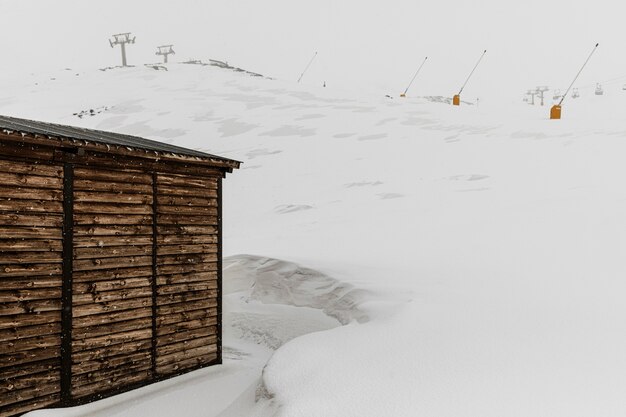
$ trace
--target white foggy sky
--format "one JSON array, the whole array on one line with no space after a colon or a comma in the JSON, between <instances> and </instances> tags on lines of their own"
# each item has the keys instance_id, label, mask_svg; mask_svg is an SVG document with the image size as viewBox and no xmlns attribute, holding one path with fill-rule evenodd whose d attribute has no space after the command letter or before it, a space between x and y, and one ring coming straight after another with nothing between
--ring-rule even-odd
<instances>
[{"instance_id":1,"label":"white foggy sky","mask_svg":"<svg viewBox=\"0 0 626 417\"><path fill-rule=\"evenodd\" d=\"M177 54L173 60L217 58L272 77L295 80L316 50L320 54L302 82L316 84L325 80L330 85L396 94L403 90L416 68L427 54L430 58L411 90L414 95L430 94L451 95L456 92L484 49L489 52L465 92L467 96L486 98L502 95L518 101L523 90L540 83L565 88L597 41L601 46L578 84L582 86L626 74L626 57L624 53L626 6L621 2L603 0L594 2L530 0L522 2L487 0L467 2L458 0L427 1L405 0L372 1L366 0L254 0L220 1L181 0L175 1L0 0L1 26L3 45L3 76L11 76L16 72L37 73L65 68L84 70L118 64L120 51L109 47L107 40L113 33L132 31L138 42L128 48L129 64L141 64L158 60L154 53L158 44L173 43Z\"/></svg>"}]
</instances>

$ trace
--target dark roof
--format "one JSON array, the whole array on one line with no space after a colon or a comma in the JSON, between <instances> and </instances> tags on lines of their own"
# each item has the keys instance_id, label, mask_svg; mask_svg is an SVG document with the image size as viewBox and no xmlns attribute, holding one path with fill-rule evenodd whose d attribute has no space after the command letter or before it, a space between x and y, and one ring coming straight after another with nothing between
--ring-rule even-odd
<instances>
[{"instance_id":1,"label":"dark roof","mask_svg":"<svg viewBox=\"0 0 626 417\"><path fill-rule=\"evenodd\" d=\"M133 136L103 131L30 120L4 116L0 115L0 130L11 131L44 136L70 139L138 149L200 158L204 158L236 163L237 166L240 162L210 154L177 146Z\"/></svg>"}]
</instances>

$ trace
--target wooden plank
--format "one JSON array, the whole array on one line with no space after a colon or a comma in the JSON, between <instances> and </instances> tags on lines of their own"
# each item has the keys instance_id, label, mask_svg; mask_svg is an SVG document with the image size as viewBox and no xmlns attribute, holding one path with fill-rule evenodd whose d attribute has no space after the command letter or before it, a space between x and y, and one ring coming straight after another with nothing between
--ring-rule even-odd
<instances>
[{"instance_id":1,"label":"wooden plank","mask_svg":"<svg viewBox=\"0 0 626 417\"><path fill-rule=\"evenodd\" d=\"M170 275L161 275L157 277L157 285L161 286L164 285L179 284L199 282L210 281L217 280L217 272L197 272L199 273L191 272L193 273Z\"/></svg>"},{"instance_id":2,"label":"wooden plank","mask_svg":"<svg viewBox=\"0 0 626 417\"><path fill-rule=\"evenodd\" d=\"M185 196L159 195L156 196L158 206L182 206L205 207L218 207L218 202L217 198Z\"/></svg>"},{"instance_id":3,"label":"wooden plank","mask_svg":"<svg viewBox=\"0 0 626 417\"><path fill-rule=\"evenodd\" d=\"M22 402L42 398L42 397L47 398L50 396L57 396L60 392L60 381L51 381L21 390L3 394L2 397L2 405L17 404L21 404ZM4 413L4 408L1 409Z\"/></svg>"},{"instance_id":4,"label":"wooden plank","mask_svg":"<svg viewBox=\"0 0 626 417\"><path fill-rule=\"evenodd\" d=\"M74 184L74 191L85 191L108 192L119 193L117 192L132 193L145 194L149 195L152 194L152 185L146 184L122 182L104 181L100 181L84 179L75 179Z\"/></svg>"},{"instance_id":5,"label":"wooden plank","mask_svg":"<svg viewBox=\"0 0 626 417\"><path fill-rule=\"evenodd\" d=\"M159 195L186 196L209 198L218 198L217 190L211 189L193 188L189 188L178 186L159 185L157 189Z\"/></svg>"},{"instance_id":6,"label":"wooden plank","mask_svg":"<svg viewBox=\"0 0 626 417\"><path fill-rule=\"evenodd\" d=\"M157 238L158 247L165 245L177 244L182 245L211 244L216 244L218 241L218 234L211 234L215 228L214 226L208 226L203 229L208 234L202 235L158 235Z\"/></svg>"},{"instance_id":7,"label":"wooden plank","mask_svg":"<svg viewBox=\"0 0 626 417\"><path fill-rule=\"evenodd\" d=\"M73 296L73 302L74 306L86 304L109 302L113 302L119 300L127 300L137 298L144 298L152 295L152 290L150 286L144 286L146 287L132 288L125 288L120 290L104 291L98 291L94 289L91 293L75 293Z\"/></svg>"},{"instance_id":8,"label":"wooden plank","mask_svg":"<svg viewBox=\"0 0 626 417\"><path fill-rule=\"evenodd\" d=\"M147 246L127 245L125 246L112 246L101 248L102 247L86 248L74 248L74 259L91 259L130 256L140 256L142 255L147 256L152 254L152 245Z\"/></svg>"},{"instance_id":9,"label":"wooden plank","mask_svg":"<svg viewBox=\"0 0 626 417\"><path fill-rule=\"evenodd\" d=\"M87 236L75 236L73 240L74 246L75 248L90 247L107 247L114 246L137 245L152 245L152 235L144 236L131 235L123 236L110 236L98 235L93 237ZM106 230L98 230L102 233L112 233L112 231ZM92 228L87 228L84 230L88 230ZM151 229L150 227L145 230Z\"/></svg>"},{"instance_id":10,"label":"wooden plank","mask_svg":"<svg viewBox=\"0 0 626 417\"><path fill-rule=\"evenodd\" d=\"M149 310L152 303L152 298L135 298L137 299L119 300L98 304L90 304L74 306L73 311L74 322L76 318L78 318L95 314L111 313L126 310L137 309L143 307ZM99 316L96 320L100 320ZM92 323L87 324L92 326Z\"/></svg>"},{"instance_id":11,"label":"wooden plank","mask_svg":"<svg viewBox=\"0 0 626 417\"><path fill-rule=\"evenodd\" d=\"M192 272L204 272L217 271L218 267L216 262L211 262L207 263L191 264L167 265L157 265L157 275L169 275L182 274Z\"/></svg>"},{"instance_id":12,"label":"wooden plank","mask_svg":"<svg viewBox=\"0 0 626 417\"><path fill-rule=\"evenodd\" d=\"M166 255L157 256L157 265L167 265L190 264L198 264L210 262L217 262L218 258L217 253L196 253L194 254Z\"/></svg>"},{"instance_id":13,"label":"wooden plank","mask_svg":"<svg viewBox=\"0 0 626 417\"><path fill-rule=\"evenodd\" d=\"M8 173L0 171L0 184L7 186L14 186L38 188L46 188L59 190L62 189L63 180L62 176L58 177L40 176L30 174L16 173Z\"/></svg>"},{"instance_id":14,"label":"wooden plank","mask_svg":"<svg viewBox=\"0 0 626 417\"><path fill-rule=\"evenodd\" d=\"M147 370L151 367L150 360L142 359L132 364L124 366L108 368L98 370L84 373L80 373L72 376L72 382L74 386L80 386L84 384L90 384L103 382L112 383L138 371L143 371Z\"/></svg>"},{"instance_id":15,"label":"wooden plank","mask_svg":"<svg viewBox=\"0 0 626 417\"><path fill-rule=\"evenodd\" d=\"M88 337L83 339L72 339L72 351L75 352L97 348L101 346L107 346L146 339L150 339L152 336L152 331L151 328L142 329L105 335L92 337Z\"/></svg>"},{"instance_id":16,"label":"wooden plank","mask_svg":"<svg viewBox=\"0 0 626 417\"><path fill-rule=\"evenodd\" d=\"M6 278L0 279L0 291L13 290L27 290L41 288L61 288L62 280L61 276L43 276L41 277L13 278Z\"/></svg>"},{"instance_id":17,"label":"wooden plank","mask_svg":"<svg viewBox=\"0 0 626 417\"><path fill-rule=\"evenodd\" d=\"M178 373L184 370L189 369L196 368L205 365L207 365L217 360L218 356L217 353L212 353L214 354L205 355L194 358L187 359L168 364L167 365L157 366L157 373L160 375L166 375Z\"/></svg>"},{"instance_id":18,"label":"wooden plank","mask_svg":"<svg viewBox=\"0 0 626 417\"><path fill-rule=\"evenodd\" d=\"M16 352L23 352L38 349L44 349L57 347L61 347L61 338L60 334L54 334L52 335L41 335L33 337L16 339L5 341L4 340L2 348L0 348L0 354L4 354Z\"/></svg>"},{"instance_id":19,"label":"wooden plank","mask_svg":"<svg viewBox=\"0 0 626 417\"><path fill-rule=\"evenodd\" d=\"M60 334L61 330L61 326L60 322L53 322L40 325L17 328L12 328L0 330L0 342L4 342L13 340L24 339L32 337L56 334Z\"/></svg>"},{"instance_id":20,"label":"wooden plank","mask_svg":"<svg viewBox=\"0 0 626 417\"><path fill-rule=\"evenodd\" d=\"M14 213L25 213L30 212L37 213L41 212L46 213L63 213L62 204L60 201L32 200L22 200L7 198L0 198L0 211L8 211Z\"/></svg>"},{"instance_id":21,"label":"wooden plank","mask_svg":"<svg viewBox=\"0 0 626 417\"><path fill-rule=\"evenodd\" d=\"M132 204L92 203L93 202L74 202L74 212L78 214L86 213L93 214L117 214L121 213L134 214L148 214L152 213L152 205Z\"/></svg>"},{"instance_id":22,"label":"wooden plank","mask_svg":"<svg viewBox=\"0 0 626 417\"><path fill-rule=\"evenodd\" d=\"M146 370L136 371L136 373L131 373L123 375L120 375L118 379L107 379L91 384L82 383L76 386L72 387L72 394L74 398L79 398L87 396L95 392L109 391L148 380L151 378L151 370Z\"/></svg>"},{"instance_id":23,"label":"wooden plank","mask_svg":"<svg viewBox=\"0 0 626 417\"><path fill-rule=\"evenodd\" d=\"M191 215L194 216L217 216L219 210L215 207L201 207L179 206L157 206L157 213L162 214L173 214L181 216Z\"/></svg>"},{"instance_id":24,"label":"wooden plank","mask_svg":"<svg viewBox=\"0 0 626 417\"><path fill-rule=\"evenodd\" d=\"M3 235L0 239L0 252L5 251L39 251L44 252L53 251L58 252L62 251L62 240L44 239L29 239L25 240L24 238L5 239Z\"/></svg>"},{"instance_id":25,"label":"wooden plank","mask_svg":"<svg viewBox=\"0 0 626 417\"><path fill-rule=\"evenodd\" d=\"M0 185L0 198L10 199L31 200L63 201L63 194L61 190L33 188L29 188L10 186Z\"/></svg>"},{"instance_id":26,"label":"wooden plank","mask_svg":"<svg viewBox=\"0 0 626 417\"><path fill-rule=\"evenodd\" d=\"M152 277L152 267L142 267L124 268L118 269L102 270L92 271L74 272L73 277L73 283L82 283L86 282L90 283L98 281L106 281L122 279L126 279L144 277Z\"/></svg>"},{"instance_id":27,"label":"wooden plank","mask_svg":"<svg viewBox=\"0 0 626 417\"><path fill-rule=\"evenodd\" d=\"M217 335L217 326L205 326L203 327L198 327L186 330L187 329L183 329L178 331L157 336L157 352L160 347L174 343L178 343L187 340L192 340L197 338L208 337L212 336Z\"/></svg>"},{"instance_id":28,"label":"wooden plank","mask_svg":"<svg viewBox=\"0 0 626 417\"><path fill-rule=\"evenodd\" d=\"M170 185L182 187L198 187L204 189L212 189L217 190L218 178L201 178L192 176L184 175L173 175L157 174L157 185Z\"/></svg>"},{"instance_id":29,"label":"wooden plank","mask_svg":"<svg viewBox=\"0 0 626 417\"><path fill-rule=\"evenodd\" d=\"M157 355L163 356L171 354L178 352L182 352L199 347L203 347L211 345L215 345L217 342L217 336L211 336L207 337L203 337L184 341L163 346L157 349Z\"/></svg>"},{"instance_id":30,"label":"wooden plank","mask_svg":"<svg viewBox=\"0 0 626 417\"><path fill-rule=\"evenodd\" d=\"M114 280L100 281L91 282L73 283L73 290L74 294L91 293L96 292L116 290L127 288L132 288L151 287L151 279L147 277L141 277L139 278L126 278ZM0 289L2 284L0 281Z\"/></svg>"},{"instance_id":31,"label":"wooden plank","mask_svg":"<svg viewBox=\"0 0 626 417\"><path fill-rule=\"evenodd\" d=\"M60 264L36 264L32 265L4 265L0 266L0 278L9 277L38 276L39 275L58 275L62 273Z\"/></svg>"},{"instance_id":32,"label":"wooden plank","mask_svg":"<svg viewBox=\"0 0 626 417\"><path fill-rule=\"evenodd\" d=\"M126 204L152 204L153 200L152 195L117 192L119 193L103 192L75 191L74 196L75 202L111 203Z\"/></svg>"},{"instance_id":33,"label":"wooden plank","mask_svg":"<svg viewBox=\"0 0 626 417\"><path fill-rule=\"evenodd\" d=\"M60 368L60 358L55 358L47 360L28 364L26 364L0 369L0 381L14 379L40 373L56 374Z\"/></svg>"},{"instance_id":34,"label":"wooden plank","mask_svg":"<svg viewBox=\"0 0 626 417\"><path fill-rule=\"evenodd\" d=\"M60 305L59 309L54 311L25 313L21 312L16 315L5 315L0 318L0 330L15 329L28 326L39 325L55 322L60 322L61 320Z\"/></svg>"},{"instance_id":35,"label":"wooden plank","mask_svg":"<svg viewBox=\"0 0 626 417\"><path fill-rule=\"evenodd\" d=\"M186 293L161 295L157 296L157 305L162 306L162 305L186 302L205 299L205 300L217 298L217 290L205 290L203 291L188 292Z\"/></svg>"},{"instance_id":36,"label":"wooden plank","mask_svg":"<svg viewBox=\"0 0 626 417\"><path fill-rule=\"evenodd\" d=\"M92 259L85 259L75 260L73 264L74 268L74 271L78 271L97 270L106 269L127 268L139 266L147 266L152 265L152 260L151 256L129 256L127 257L104 258Z\"/></svg>"},{"instance_id":37,"label":"wooden plank","mask_svg":"<svg viewBox=\"0 0 626 417\"><path fill-rule=\"evenodd\" d=\"M31 238L36 239L62 239L62 230L59 228L37 227L17 226L0 226L0 240L4 238L12 239L16 239L20 238L25 239Z\"/></svg>"},{"instance_id":38,"label":"wooden plank","mask_svg":"<svg viewBox=\"0 0 626 417\"><path fill-rule=\"evenodd\" d=\"M173 304L167 305L157 306L157 317L194 311L201 309L208 309L218 307L217 299L213 299L209 300L202 300L183 303Z\"/></svg>"},{"instance_id":39,"label":"wooden plank","mask_svg":"<svg viewBox=\"0 0 626 417\"><path fill-rule=\"evenodd\" d=\"M148 317L152 317L152 310L149 308L144 308L143 306L140 308L121 311L106 312L103 314L88 315L81 317L73 317L73 327L74 331L80 332L80 329L84 327L93 327L117 323L130 320Z\"/></svg>"},{"instance_id":40,"label":"wooden plank","mask_svg":"<svg viewBox=\"0 0 626 417\"><path fill-rule=\"evenodd\" d=\"M217 317L217 308L203 308L199 310L187 311L175 314L161 315L157 317L157 326L161 327L166 325L178 323L192 320L201 319L206 319L210 317Z\"/></svg>"},{"instance_id":41,"label":"wooden plank","mask_svg":"<svg viewBox=\"0 0 626 417\"><path fill-rule=\"evenodd\" d=\"M16 302L34 300L56 299L61 297L61 286L57 288L46 288L30 289L0 290L0 303ZM3 285L0 281L0 287Z\"/></svg>"},{"instance_id":42,"label":"wooden plank","mask_svg":"<svg viewBox=\"0 0 626 417\"><path fill-rule=\"evenodd\" d=\"M206 346L201 346L180 351L165 355L158 355L156 361L158 366L160 366L172 363L177 363L188 359L206 356L217 352L217 344Z\"/></svg>"},{"instance_id":43,"label":"wooden plank","mask_svg":"<svg viewBox=\"0 0 626 417\"><path fill-rule=\"evenodd\" d=\"M62 262L61 252L24 252L26 251L12 252L8 251L6 252L0 252L0 268L4 265L26 264L49 263L58 263Z\"/></svg>"},{"instance_id":44,"label":"wooden plank","mask_svg":"<svg viewBox=\"0 0 626 417\"><path fill-rule=\"evenodd\" d=\"M166 295L178 293L183 293L197 291L212 290L216 290L218 287L218 283L216 279L212 281L207 281L191 283L180 284L172 285L159 286L157 291L159 295Z\"/></svg>"},{"instance_id":45,"label":"wooden plank","mask_svg":"<svg viewBox=\"0 0 626 417\"><path fill-rule=\"evenodd\" d=\"M152 184L152 175L139 172L107 170L80 167L76 167L74 173L75 178L99 181L112 182L119 182L137 184Z\"/></svg>"},{"instance_id":46,"label":"wooden plank","mask_svg":"<svg viewBox=\"0 0 626 417\"><path fill-rule=\"evenodd\" d=\"M199 337L206 337L218 334L216 333L217 317L213 316L214 317L209 317L181 322L169 325L161 326L157 329L158 343L159 346L175 342L192 339Z\"/></svg>"},{"instance_id":47,"label":"wooden plank","mask_svg":"<svg viewBox=\"0 0 626 417\"><path fill-rule=\"evenodd\" d=\"M35 387L41 384L47 384L51 382L60 382L60 373L56 372L50 372L46 371L20 377L8 379L0 379L0 398L4 398L4 395Z\"/></svg>"},{"instance_id":48,"label":"wooden plank","mask_svg":"<svg viewBox=\"0 0 626 417\"><path fill-rule=\"evenodd\" d=\"M187 254L197 254L218 253L218 246L215 244L201 245L203 244L196 244L192 245L157 245L157 256L168 255L174 255L178 254L182 255Z\"/></svg>"},{"instance_id":49,"label":"wooden plank","mask_svg":"<svg viewBox=\"0 0 626 417\"><path fill-rule=\"evenodd\" d=\"M123 236L146 235L152 235L152 226L141 226L119 225L117 226L78 226L74 227L74 232L76 237L93 236ZM130 240L131 244L134 241Z\"/></svg>"},{"instance_id":50,"label":"wooden plank","mask_svg":"<svg viewBox=\"0 0 626 417\"><path fill-rule=\"evenodd\" d=\"M153 215L109 214L74 214L74 224L77 225L151 225L153 221Z\"/></svg>"},{"instance_id":51,"label":"wooden plank","mask_svg":"<svg viewBox=\"0 0 626 417\"><path fill-rule=\"evenodd\" d=\"M145 340L133 341L123 344L117 344L109 346L100 346L95 349L78 352L73 352L72 357L73 363L82 363L88 361L97 360L102 361L114 356L128 354L128 352L133 352L147 350L151 350L152 343L150 339L143 339Z\"/></svg>"},{"instance_id":52,"label":"wooden plank","mask_svg":"<svg viewBox=\"0 0 626 417\"><path fill-rule=\"evenodd\" d=\"M49 395L40 397L30 400L21 402L6 406L0 406L0 416L5 417L15 416L24 413L49 406L57 404L60 400L60 393L57 393Z\"/></svg>"},{"instance_id":53,"label":"wooden plank","mask_svg":"<svg viewBox=\"0 0 626 417\"><path fill-rule=\"evenodd\" d=\"M4 159L0 159L0 172L18 174L22 174L53 177L58 178L63 178L63 167L60 165L51 165L36 163L32 163L11 161Z\"/></svg>"},{"instance_id":54,"label":"wooden plank","mask_svg":"<svg viewBox=\"0 0 626 417\"><path fill-rule=\"evenodd\" d=\"M0 316L23 314L38 313L52 311L60 311L61 307L61 299L56 300L39 300L4 303L0 304Z\"/></svg>"},{"instance_id":55,"label":"wooden plank","mask_svg":"<svg viewBox=\"0 0 626 417\"><path fill-rule=\"evenodd\" d=\"M51 227L61 227L63 217L60 215L49 214L43 215L34 215L10 213L4 213L0 212L0 225L7 226L28 226Z\"/></svg>"},{"instance_id":56,"label":"wooden plank","mask_svg":"<svg viewBox=\"0 0 626 417\"><path fill-rule=\"evenodd\" d=\"M151 357L151 350L146 350L144 351L134 352L131 354L118 355L104 360L100 360L86 361L74 364L72 367L72 371L73 375L79 375L84 373L117 368L127 368L131 366L135 363L141 362L142 363L147 360L149 361Z\"/></svg>"},{"instance_id":57,"label":"wooden plank","mask_svg":"<svg viewBox=\"0 0 626 417\"><path fill-rule=\"evenodd\" d=\"M9 157L26 158L30 160L37 159L47 162L51 161L54 157L54 149L50 147L41 147L25 144L17 138L18 143L11 144L4 141L0 141L0 156L5 157ZM6 139L9 135L2 135L0 131L1 139Z\"/></svg>"},{"instance_id":58,"label":"wooden plank","mask_svg":"<svg viewBox=\"0 0 626 417\"><path fill-rule=\"evenodd\" d=\"M106 335L114 333L125 332L130 331L130 330L151 328L152 321L150 316L141 318L123 321L114 323L84 327L77 328L73 328L72 338L77 340L88 339L88 338Z\"/></svg>"},{"instance_id":59,"label":"wooden plank","mask_svg":"<svg viewBox=\"0 0 626 417\"><path fill-rule=\"evenodd\" d=\"M157 230L158 235L178 235L176 236L181 237L187 235L214 235L217 230L217 226L194 226L174 225L170 225L166 226L158 225ZM160 236L156 239L162 238Z\"/></svg>"},{"instance_id":60,"label":"wooden plank","mask_svg":"<svg viewBox=\"0 0 626 417\"><path fill-rule=\"evenodd\" d=\"M19 365L60 357L60 346L56 347L49 347L38 349L29 350L21 352L11 352L7 354L0 354L0 369L7 367L13 367Z\"/></svg>"},{"instance_id":61,"label":"wooden plank","mask_svg":"<svg viewBox=\"0 0 626 417\"><path fill-rule=\"evenodd\" d=\"M162 225L195 225L193 226L201 225L214 226L219 224L217 215L210 216L210 215L203 216L191 215L165 214L158 214L157 217L157 224Z\"/></svg>"}]
</instances>

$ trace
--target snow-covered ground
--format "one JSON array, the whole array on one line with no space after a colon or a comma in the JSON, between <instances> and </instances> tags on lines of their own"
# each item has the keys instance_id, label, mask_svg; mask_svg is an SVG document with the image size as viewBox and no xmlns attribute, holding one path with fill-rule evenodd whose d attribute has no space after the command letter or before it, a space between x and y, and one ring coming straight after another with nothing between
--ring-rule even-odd
<instances>
[{"instance_id":1,"label":"snow-covered ground","mask_svg":"<svg viewBox=\"0 0 626 417\"><path fill-rule=\"evenodd\" d=\"M456 108L429 97L390 98L361 91L305 86L291 82L259 78L214 67L170 64L168 72L141 67L103 71L63 71L1 81L0 113L132 134L203 150L244 161L242 169L226 178L224 192L224 249L227 256L225 311L225 364L75 410L44 410L32 415L112 415L369 416L623 416L626 412L626 335L625 283L626 213L624 108L626 92L614 86L602 98L588 94L564 104L562 121L548 121L548 107L488 101ZM95 116L72 115L93 108Z\"/></svg>"}]
</instances>

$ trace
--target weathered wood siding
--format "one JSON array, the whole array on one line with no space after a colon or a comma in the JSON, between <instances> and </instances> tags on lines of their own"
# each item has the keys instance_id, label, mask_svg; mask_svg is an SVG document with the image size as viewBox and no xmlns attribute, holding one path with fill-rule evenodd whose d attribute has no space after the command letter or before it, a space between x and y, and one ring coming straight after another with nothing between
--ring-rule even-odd
<instances>
[{"instance_id":1,"label":"weathered wood siding","mask_svg":"<svg viewBox=\"0 0 626 417\"><path fill-rule=\"evenodd\" d=\"M63 166L0 160L0 417L10 416L46 406L78 403L194 369L221 361L220 256L220 177L203 177L67 165L65 187ZM64 321L60 310L69 305L71 312ZM72 209L68 218L68 193Z\"/></svg>"},{"instance_id":2,"label":"weathered wood siding","mask_svg":"<svg viewBox=\"0 0 626 417\"><path fill-rule=\"evenodd\" d=\"M60 400L61 296L63 205L63 167L59 165L49 165L11 161L0 158L0 416L12 415L53 404Z\"/></svg>"},{"instance_id":3,"label":"weathered wood siding","mask_svg":"<svg viewBox=\"0 0 626 417\"><path fill-rule=\"evenodd\" d=\"M218 179L158 174L156 178L157 247L156 258L157 286L157 331L156 370L158 374L169 374L214 361L218 356L218 225Z\"/></svg>"},{"instance_id":4,"label":"weathered wood siding","mask_svg":"<svg viewBox=\"0 0 626 417\"><path fill-rule=\"evenodd\" d=\"M152 303L153 197L152 175L136 172L123 172L77 167L74 171L73 197L74 201L72 311L72 374L71 393L73 398L80 398L87 395L149 380L151 376Z\"/></svg>"}]
</instances>

